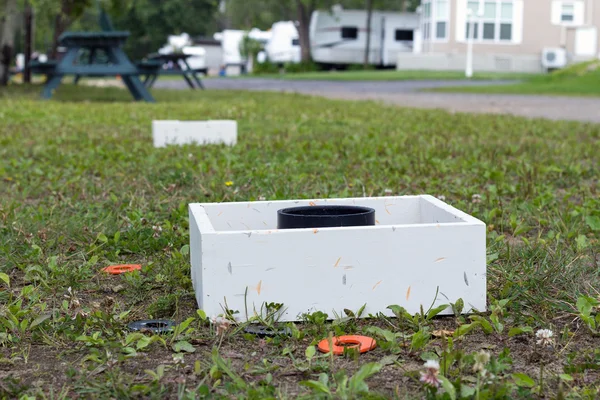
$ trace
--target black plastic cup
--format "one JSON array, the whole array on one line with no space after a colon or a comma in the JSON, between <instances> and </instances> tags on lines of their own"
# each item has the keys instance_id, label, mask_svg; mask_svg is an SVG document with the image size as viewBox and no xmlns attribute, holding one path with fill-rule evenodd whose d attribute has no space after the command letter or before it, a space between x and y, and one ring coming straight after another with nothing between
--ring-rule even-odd
<instances>
[{"instance_id":1,"label":"black plastic cup","mask_svg":"<svg viewBox=\"0 0 600 400\"><path fill-rule=\"evenodd\" d=\"M277 223L277 229L284 229L315 228L338 227L365 226L371 226L375 225L375 210L371 208L358 206L328 205L319 205L315 206L306 206L286 208L278 210Z\"/></svg>"}]
</instances>

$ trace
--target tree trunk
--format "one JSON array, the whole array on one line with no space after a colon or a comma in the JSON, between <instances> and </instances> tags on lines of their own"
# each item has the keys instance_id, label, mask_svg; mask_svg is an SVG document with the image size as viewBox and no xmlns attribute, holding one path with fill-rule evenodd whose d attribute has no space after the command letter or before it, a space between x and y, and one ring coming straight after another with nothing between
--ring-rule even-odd
<instances>
[{"instance_id":1,"label":"tree trunk","mask_svg":"<svg viewBox=\"0 0 600 400\"><path fill-rule=\"evenodd\" d=\"M61 12L59 12L55 18L54 30L53 39L52 49L50 59L56 59L58 54L59 38L61 34L65 32L69 25L69 19L66 15Z\"/></svg>"},{"instance_id":2,"label":"tree trunk","mask_svg":"<svg viewBox=\"0 0 600 400\"><path fill-rule=\"evenodd\" d=\"M61 9L57 15L55 19L52 50L51 53L51 59L56 59L58 54L59 40L60 35L66 31L72 21L70 16L72 11L73 1L71 0L61 0Z\"/></svg>"},{"instance_id":3,"label":"tree trunk","mask_svg":"<svg viewBox=\"0 0 600 400\"><path fill-rule=\"evenodd\" d=\"M367 69L369 65L370 42L371 36L371 25L373 6L373 0L366 0L367 17L366 26L366 42L364 60L364 66L363 64L364 69Z\"/></svg>"},{"instance_id":4,"label":"tree trunk","mask_svg":"<svg viewBox=\"0 0 600 400\"><path fill-rule=\"evenodd\" d=\"M303 0L296 0L297 6L297 16L299 25L298 27L299 39L301 50L301 61L307 63L311 61L312 59L310 51L310 43L309 30L310 18L314 9L314 1L311 1L308 7Z\"/></svg>"},{"instance_id":5,"label":"tree trunk","mask_svg":"<svg viewBox=\"0 0 600 400\"><path fill-rule=\"evenodd\" d=\"M5 0L4 19L2 26L2 31L0 39L0 85L5 86L8 84L9 74L9 68L13 58L14 48L14 41L17 22L17 0Z\"/></svg>"},{"instance_id":6,"label":"tree trunk","mask_svg":"<svg viewBox=\"0 0 600 400\"><path fill-rule=\"evenodd\" d=\"M27 1L24 15L25 33L25 46L24 44L25 62L23 77L24 83L31 83L31 70L29 65L31 60L32 48L32 31L33 11L30 3Z\"/></svg>"}]
</instances>

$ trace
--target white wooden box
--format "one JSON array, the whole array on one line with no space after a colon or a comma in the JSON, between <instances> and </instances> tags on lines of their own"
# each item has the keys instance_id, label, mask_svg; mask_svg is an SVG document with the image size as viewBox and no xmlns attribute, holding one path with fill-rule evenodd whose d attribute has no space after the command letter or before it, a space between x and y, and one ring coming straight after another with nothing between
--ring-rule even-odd
<instances>
[{"instance_id":1,"label":"white wooden box","mask_svg":"<svg viewBox=\"0 0 600 400\"><path fill-rule=\"evenodd\" d=\"M392 316L387 306L395 304L405 307L410 313L419 312L421 304L426 311L435 300L436 305L453 303L461 297L465 304L464 313L486 310L486 228L484 223L429 195L413 196L306 200L189 204L190 224L191 275L199 307L209 315L224 313L225 308L239 311L240 320L252 317L267 302L283 303L285 310L280 321L297 321L304 312L325 311L332 319L336 312L342 316L344 308L356 311L366 303L365 316L379 312ZM375 226L357 227L277 230L277 209L316 204L357 205L375 208L377 222ZM443 313L452 313L449 308Z\"/></svg>"},{"instance_id":2,"label":"white wooden box","mask_svg":"<svg viewBox=\"0 0 600 400\"><path fill-rule=\"evenodd\" d=\"M207 144L218 144L235 145L237 141L237 122L233 120L190 121L166 120L154 120L152 124L153 140L154 147L164 147L168 145L173 145L196 144L200 145Z\"/></svg>"}]
</instances>

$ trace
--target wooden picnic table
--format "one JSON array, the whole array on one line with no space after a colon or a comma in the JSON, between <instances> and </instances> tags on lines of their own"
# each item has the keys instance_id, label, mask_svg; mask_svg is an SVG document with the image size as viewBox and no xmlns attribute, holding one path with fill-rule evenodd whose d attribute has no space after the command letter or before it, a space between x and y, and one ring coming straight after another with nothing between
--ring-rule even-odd
<instances>
[{"instance_id":1,"label":"wooden picnic table","mask_svg":"<svg viewBox=\"0 0 600 400\"><path fill-rule=\"evenodd\" d=\"M129 36L128 32L110 31L112 32L65 32L59 39L60 44L68 49L61 60L47 66L46 71L48 78L42 93L43 98L48 99L52 97L53 91L60 85L64 75L70 75L92 77L119 76L125 84L135 99L154 103L154 99L146 87L139 79L140 71L129 59L121 48ZM84 50L90 51L88 62L83 63L79 62L80 54ZM96 56L101 51L106 54L108 62L99 62ZM38 63L33 68L45 68ZM156 62L154 67L158 69ZM147 69L151 68L150 64Z\"/></svg>"},{"instance_id":2,"label":"wooden picnic table","mask_svg":"<svg viewBox=\"0 0 600 400\"><path fill-rule=\"evenodd\" d=\"M147 62L139 63L137 65L140 70L145 75L144 83L146 87L151 88L156 81L159 75L181 75L192 90L196 88L194 81L198 88L204 89L202 82L198 75L200 73L206 73L206 68L198 69L191 68L187 60L193 55L180 53L172 53L170 54L152 54L148 56L149 62L156 61L161 62L164 68L156 69L150 69L145 72L145 66ZM165 68L171 66L172 64L173 69Z\"/></svg>"}]
</instances>

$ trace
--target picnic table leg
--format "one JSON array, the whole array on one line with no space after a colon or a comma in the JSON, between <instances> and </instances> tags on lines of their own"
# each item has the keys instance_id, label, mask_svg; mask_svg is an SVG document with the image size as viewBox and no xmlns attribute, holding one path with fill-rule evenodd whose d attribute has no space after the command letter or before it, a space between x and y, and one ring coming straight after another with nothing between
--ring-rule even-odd
<instances>
[{"instance_id":1,"label":"picnic table leg","mask_svg":"<svg viewBox=\"0 0 600 400\"><path fill-rule=\"evenodd\" d=\"M183 62L187 68L188 71L190 71L190 74L195 81L198 87L204 90L205 88L202 83L200 79L198 78L196 74L189 65L187 61L188 60L182 59Z\"/></svg>"},{"instance_id":2,"label":"picnic table leg","mask_svg":"<svg viewBox=\"0 0 600 400\"><path fill-rule=\"evenodd\" d=\"M69 48L67 52L62 59L56 66L52 72L47 75L47 80L42 91L42 99L51 99L53 92L61 83L62 79L65 75L61 73L63 67L66 66L71 65L75 60L79 50L79 47L73 47Z\"/></svg>"},{"instance_id":3,"label":"picnic table leg","mask_svg":"<svg viewBox=\"0 0 600 400\"><path fill-rule=\"evenodd\" d=\"M191 71L189 73L196 83L198 87L204 90L205 88L201 80L201 79L198 78L197 74L189 65L187 61L185 59L181 61L183 61L187 68L187 71Z\"/></svg>"},{"instance_id":4,"label":"picnic table leg","mask_svg":"<svg viewBox=\"0 0 600 400\"><path fill-rule=\"evenodd\" d=\"M147 102L155 102L153 97L138 77L134 75L132 76L125 76L122 78L125 83L136 100L143 100Z\"/></svg>"},{"instance_id":5,"label":"picnic table leg","mask_svg":"<svg viewBox=\"0 0 600 400\"><path fill-rule=\"evenodd\" d=\"M123 82L133 96L136 101L142 100L142 96L139 91L136 87L131 81L129 76L123 76L122 79Z\"/></svg>"},{"instance_id":6,"label":"picnic table leg","mask_svg":"<svg viewBox=\"0 0 600 400\"><path fill-rule=\"evenodd\" d=\"M158 74L154 74L152 75L151 75L148 83L145 87L152 88L156 81L158 77Z\"/></svg>"},{"instance_id":7,"label":"picnic table leg","mask_svg":"<svg viewBox=\"0 0 600 400\"><path fill-rule=\"evenodd\" d=\"M193 83L189 77L187 75L187 70L184 70L179 63L179 61L182 61L187 67L187 63L184 61L186 60L178 60L178 62L176 62L174 63L175 69L179 71L191 89L195 89L195 87Z\"/></svg>"},{"instance_id":8,"label":"picnic table leg","mask_svg":"<svg viewBox=\"0 0 600 400\"><path fill-rule=\"evenodd\" d=\"M137 76L123 76L122 78L127 87L134 97L136 101L143 100L147 102L155 102L153 97L147 90L147 89L142 82Z\"/></svg>"},{"instance_id":9,"label":"picnic table leg","mask_svg":"<svg viewBox=\"0 0 600 400\"><path fill-rule=\"evenodd\" d=\"M196 72L192 72L192 76L196 82L198 86L199 87L203 90L205 90L205 88L200 78L199 79Z\"/></svg>"},{"instance_id":10,"label":"picnic table leg","mask_svg":"<svg viewBox=\"0 0 600 400\"><path fill-rule=\"evenodd\" d=\"M195 89L195 87L193 83L187 75L185 71L184 72L183 70L182 75L191 89Z\"/></svg>"},{"instance_id":11,"label":"picnic table leg","mask_svg":"<svg viewBox=\"0 0 600 400\"><path fill-rule=\"evenodd\" d=\"M62 79L64 75L60 74L56 74L52 75L48 75L48 80L44 86L42 93L42 98L45 99L50 99L52 96L53 92L61 83Z\"/></svg>"},{"instance_id":12,"label":"picnic table leg","mask_svg":"<svg viewBox=\"0 0 600 400\"><path fill-rule=\"evenodd\" d=\"M153 102L155 101L153 97L144 85L137 75L123 75L122 79L135 99L136 100L143 100L147 102ZM133 68L135 68L130 61L121 48L106 48L107 54L111 62L125 66L129 65Z\"/></svg>"},{"instance_id":13,"label":"picnic table leg","mask_svg":"<svg viewBox=\"0 0 600 400\"><path fill-rule=\"evenodd\" d=\"M145 85L144 86L148 88L149 86L148 84L150 80L151 76L151 74L150 73L145 75L143 81L141 82Z\"/></svg>"},{"instance_id":14,"label":"picnic table leg","mask_svg":"<svg viewBox=\"0 0 600 400\"><path fill-rule=\"evenodd\" d=\"M137 76L130 76L129 78L135 88L143 100L147 102L155 102L154 98L139 79Z\"/></svg>"}]
</instances>

